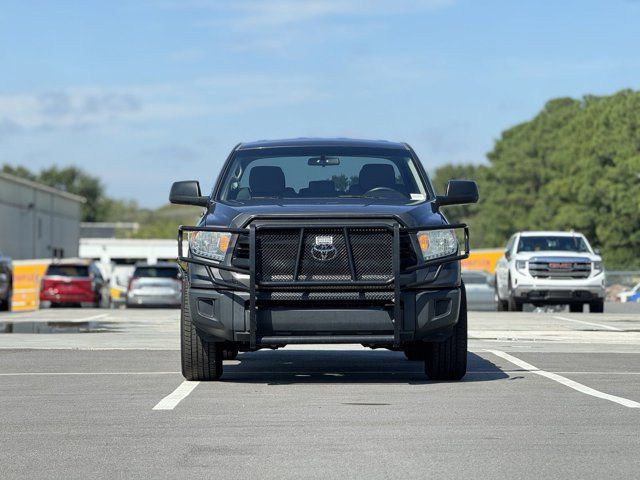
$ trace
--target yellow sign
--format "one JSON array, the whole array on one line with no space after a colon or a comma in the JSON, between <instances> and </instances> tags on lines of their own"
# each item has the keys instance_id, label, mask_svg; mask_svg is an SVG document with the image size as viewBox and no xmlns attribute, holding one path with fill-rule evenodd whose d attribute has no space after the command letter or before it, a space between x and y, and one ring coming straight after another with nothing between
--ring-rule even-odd
<instances>
[{"instance_id":1,"label":"yellow sign","mask_svg":"<svg viewBox=\"0 0 640 480\"><path fill-rule=\"evenodd\" d=\"M491 273L495 273L496 264L504 252L502 249L481 249L477 250L472 250L468 259L462 260L462 268L470 270L483 270Z\"/></svg>"},{"instance_id":2,"label":"yellow sign","mask_svg":"<svg viewBox=\"0 0 640 480\"><path fill-rule=\"evenodd\" d=\"M13 284L12 311L22 311L37 310L39 307L39 297L41 278L43 277L50 262L45 260L19 261L13 261Z\"/></svg>"}]
</instances>

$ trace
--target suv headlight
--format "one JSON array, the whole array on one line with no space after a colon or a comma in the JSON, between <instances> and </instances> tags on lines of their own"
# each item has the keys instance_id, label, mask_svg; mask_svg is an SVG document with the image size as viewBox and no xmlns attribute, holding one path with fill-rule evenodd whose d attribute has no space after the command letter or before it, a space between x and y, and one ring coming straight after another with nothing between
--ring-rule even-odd
<instances>
[{"instance_id":1,"label":"suv headlight","mask_svg":"<svg viewBox=\"0 0 640 480\"><path fill-rule=\"evenodd\" d=\"M199 232L191 232L189 236L189 247L191 252L195 255L219 261L224 260L231 238L231 233L198 231Z\"/></svg>"},{"instance_id":2,"label":"suv headlight","mask_svg":"<svg viewBox=\"0 0 640 480\"><path fill-rule=\"evenodd\" d=\"M434 230L430 231L421 231L417 233L417 238L424 260L429 260L449 256L455 254L458 250L458 242L455 234L453 230Z\"/></svg>"},{"instance_id":3,"label":"suv headlight","mask_svg":"<svg viewBox=\"0 0 640 480\"><path fill-rule=\"evenodd\" d=\"M594 261L593 264L593 270L594 274L598 274L602 272L604 270L603 263L602 261Z\"/></svg>"},{"instance_id":4,"label":"suv headlight","mask_svg":"<svg viewBox=\"0 0 640 480\"><path fill-rule=\"evenodd\" d=\"M524 273L526 272L527 262L526 260L516 260L516 270L520 272Z\"/></svg>"}]
</instances>

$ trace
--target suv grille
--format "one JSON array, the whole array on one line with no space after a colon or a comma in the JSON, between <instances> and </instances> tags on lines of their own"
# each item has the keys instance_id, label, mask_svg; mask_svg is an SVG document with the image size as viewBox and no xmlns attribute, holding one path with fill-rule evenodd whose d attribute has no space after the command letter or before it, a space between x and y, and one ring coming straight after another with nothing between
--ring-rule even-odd
<instances>
[{"instance_id":1,"label":"suv grille","mask_svg":"<svg viewBox=\"0 0 640 480\"><path fill-rule=\"evenodd\" d=\"M529 261L529 270L531 275L536 278L570 279L575 279L588 278L591 273L591 262L559 262L547 261Z\"/></svg>"},{"instance_id":2,"label":"suv grille","mask_svg":"<svg viewBox=\"0 0 640 480\"><path fill-rule=\"evenodd\" d=\"M348 227L346 236L342 227L305 227L300 260L298 268L298 282L311 281L385 281L393 278L393 233L386 228L366 227ZM293 282L300 239L300 228L269 228L256 232L256 256L257 280L275 282ZM248 235L240 235L236 243L232 263L236 267L249 268L249 242ZM409 235L401 232L400 243L401 269L417 264L416 254ZM355 278L352 277L347 248L351 249L354 264ZM329 245L323 254L322 241Z\"/></svg>"}]
</instances>

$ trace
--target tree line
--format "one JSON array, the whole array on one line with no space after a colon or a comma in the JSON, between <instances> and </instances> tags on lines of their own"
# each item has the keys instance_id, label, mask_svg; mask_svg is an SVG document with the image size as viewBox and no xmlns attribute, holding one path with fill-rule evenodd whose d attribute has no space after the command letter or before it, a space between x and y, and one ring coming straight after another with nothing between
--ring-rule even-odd
<instances>
[{"instance_id":1,"label":"tree line","mask_svg":"<svg viewBox=\"0 0 640 480\"><path fill-rule=\"evenodd\" d=\"M442 194L449 179L473 179L479 184L480 202L474 205L446 208L446 215L452 221L469 223L471 230L472 248L503 247L510 235L519 230L575 230L584 233L593 245L601 249L607 268L640 268L640 92L625 90L610 96L586 96L580 99L560 98L549 101L533 119L505 130L495 144L486 164L446 165L435 170L432 180L437 191ZM2 171L83 196L87 199L82 212L82 221L139 221L142 227L135 236L174 238L177 224L194 222L200 209L190 207L166 206L153 210L140 208L135 201L114 199L107 196L101 180L77 167L61 168L54 166L35 173L23 167L4 165ZM351 179L336 178L347 186Z\"/></svg>"},{"instance_id":2,"label":"tree line","mask_svg":"<svg viewBox=\"0 0 640 480\"><path fill-rule=\"evenodd\" d=\"M606 266L611 269L640 268L640 91L624 90L610 96L586 96L580 99L560 98L549 101L533 119L505 130L487 155L489 161L483 165L446 165L437 169L432 178L434 186L439 193L443 193L448 179L473 179L479 184L480 201L477 205L447 208L446 214L450 220L466 222L471 226L472 247L503 247L514 232L521 230L576 230L585 234L593 246L601 249Z\"/></svg>"}]
</instances>

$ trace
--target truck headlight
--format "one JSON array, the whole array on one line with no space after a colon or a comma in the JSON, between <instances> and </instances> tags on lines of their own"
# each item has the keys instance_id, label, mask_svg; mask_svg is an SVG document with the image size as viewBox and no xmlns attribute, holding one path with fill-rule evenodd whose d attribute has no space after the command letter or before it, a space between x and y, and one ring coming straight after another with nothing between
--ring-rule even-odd
<instances>
[{"instance_id":1,"label":"truck headlight","mask_svg":"<svg viewBox=\"0 0 640 480\"><path fill-rule=\"evenodd\" d=\"M189 236L189 247L191 252L195 255L219 261L224 260L231 238L231 233L217 232L198 231L196 232L191 232Z\"/></svg>"},{"instance_id":2,"label":"truck headlight","mask_svg":"<svg viewBox=\"0 0 640 480\"><path fill-rule=\"evenodd\" d=\"M458 242L454 231L449 229L450 230L442 230L422 231L417 233L417 238L424 260L429 260L449 256L455 254L458 250Z\"/></svg>"},{"instance_id":3,"label":"truck headlight","mask_svg":"<svg viewBox=\"0 0 640 480\"><path fill-rule=\"evenodd\" d=\"M518 270L520 272L525 273L527 264L526 260L516 260L516 270Z\"/></svg>"},{"instance_id":4,"label":"truck headlight","mask_svg":"<svg viewBox=\"0 0 640 480\"><path fill-rule=\"evenodd\" d=\"M604 270L603 263L602 261L594 261L593 264L593 270L594 274L598 274L602 272Z\"/></svg>"}]
</instances>

